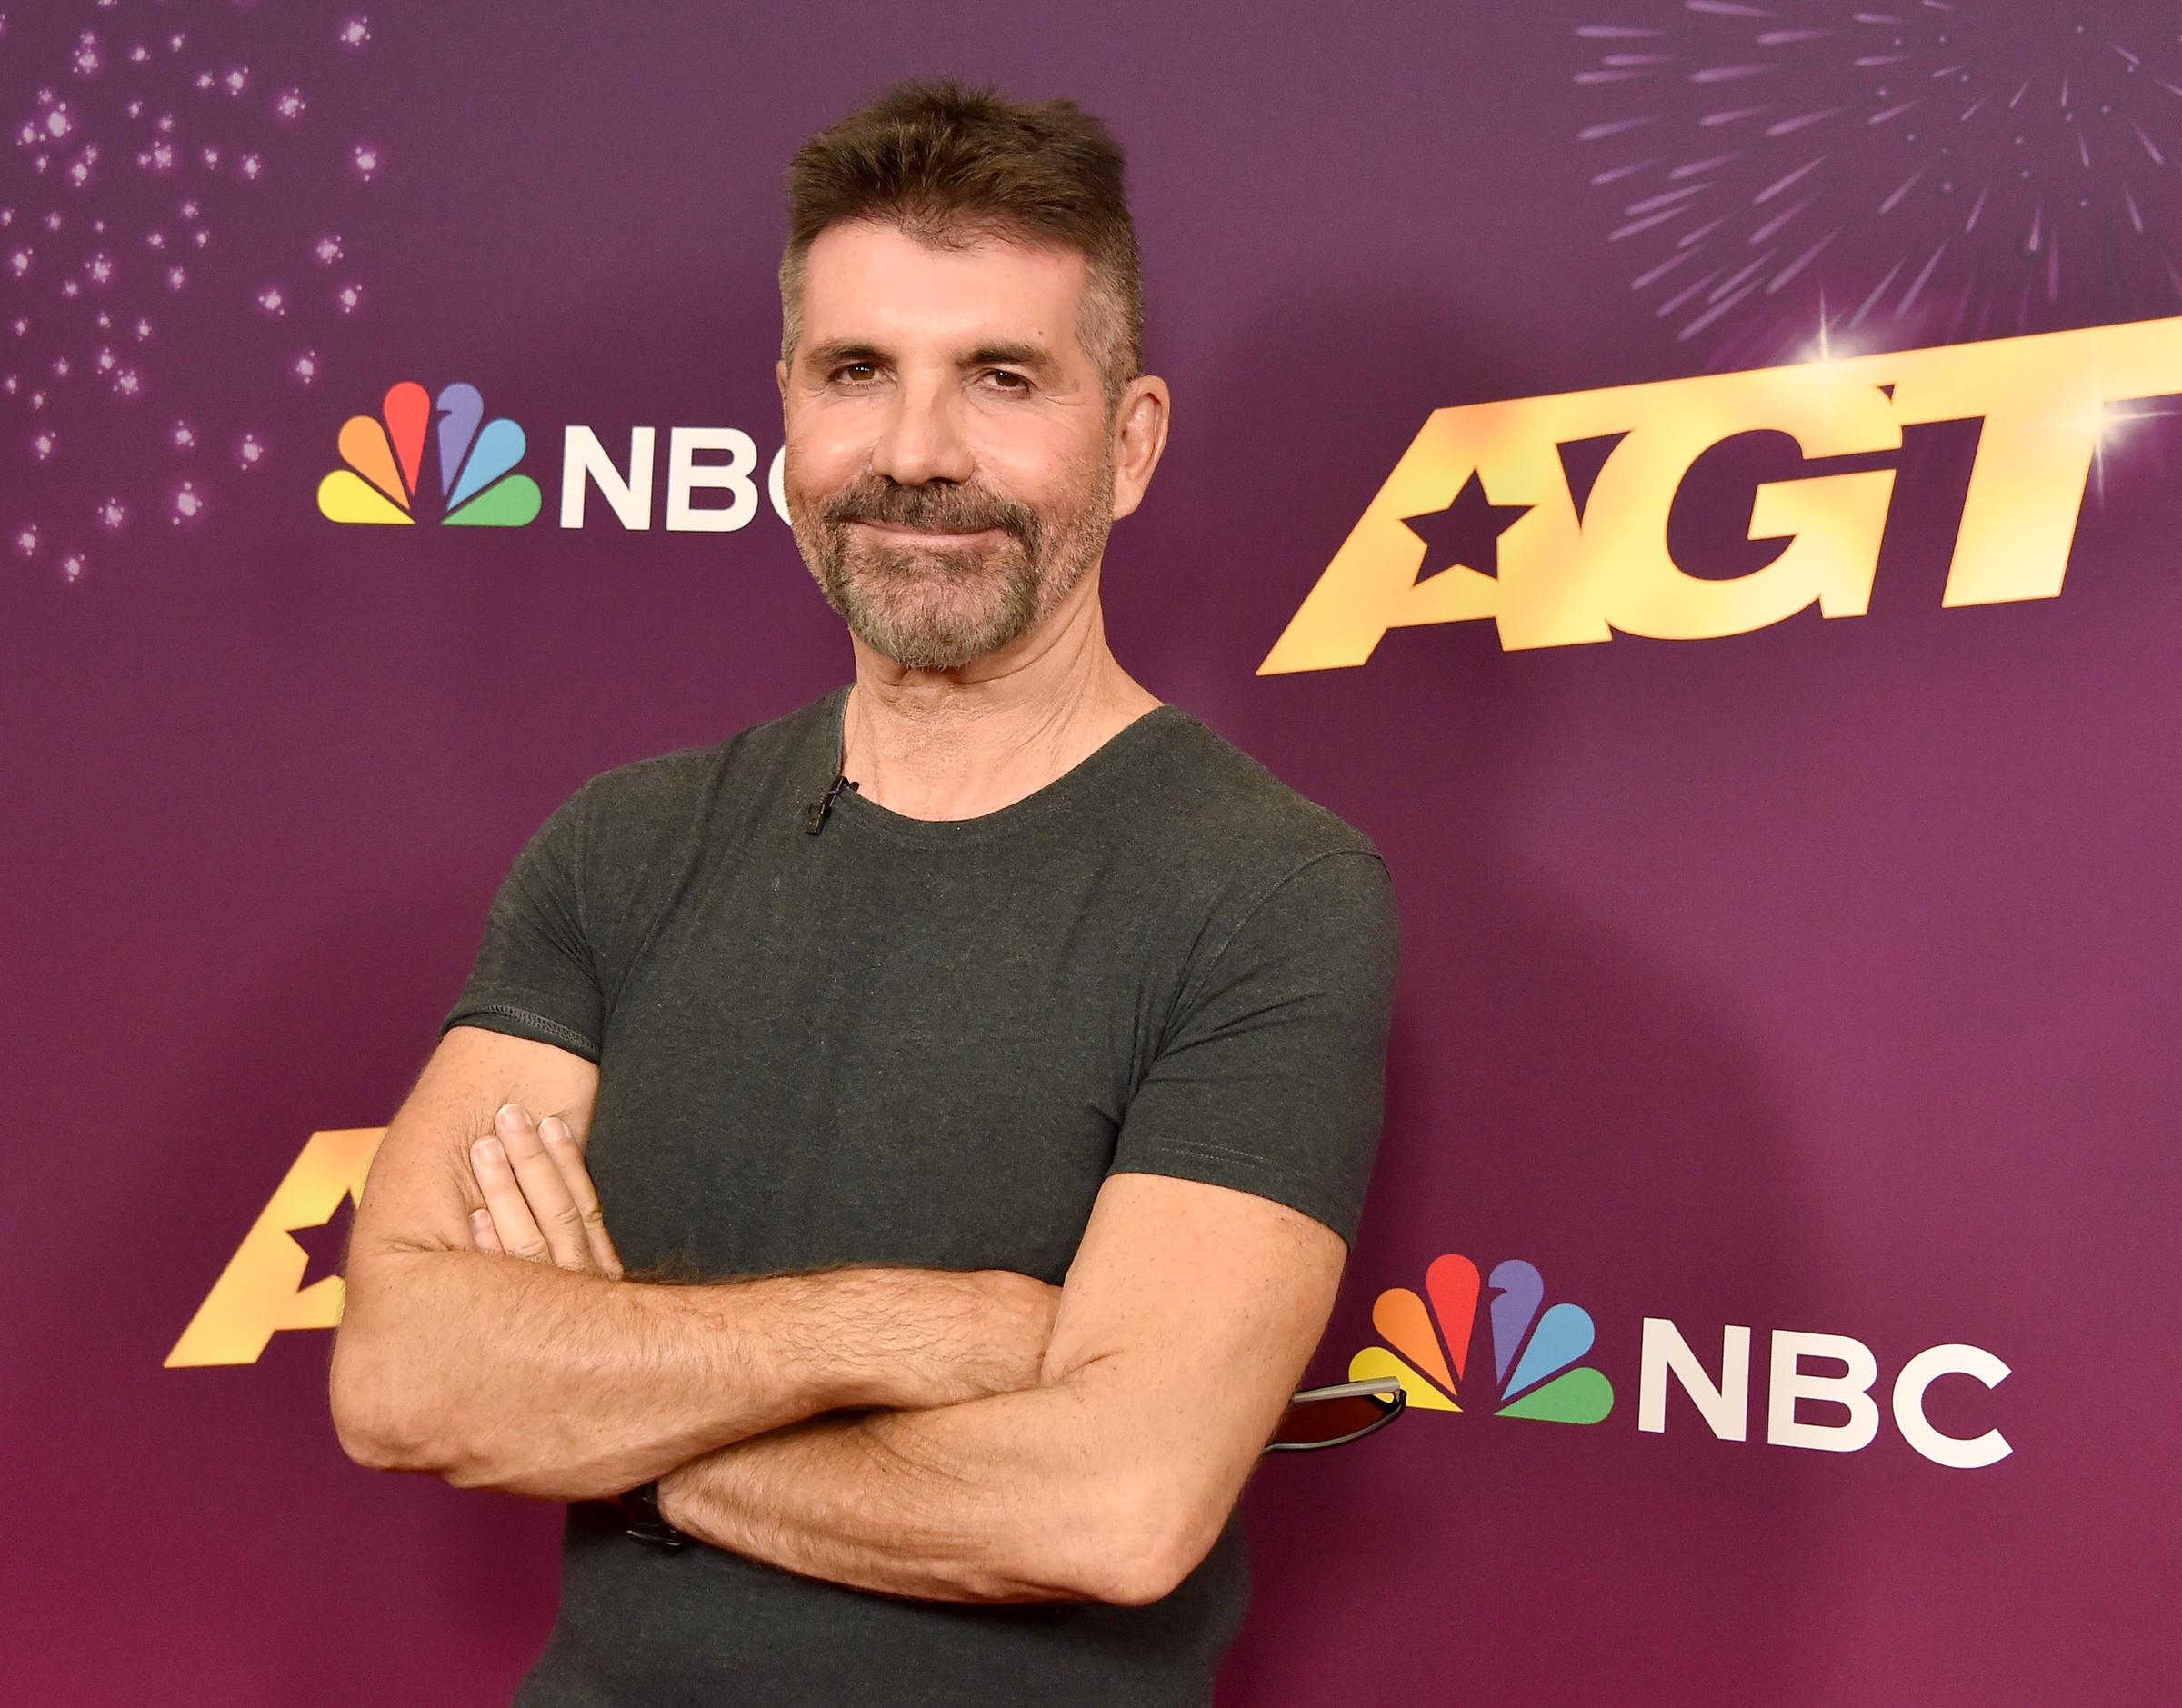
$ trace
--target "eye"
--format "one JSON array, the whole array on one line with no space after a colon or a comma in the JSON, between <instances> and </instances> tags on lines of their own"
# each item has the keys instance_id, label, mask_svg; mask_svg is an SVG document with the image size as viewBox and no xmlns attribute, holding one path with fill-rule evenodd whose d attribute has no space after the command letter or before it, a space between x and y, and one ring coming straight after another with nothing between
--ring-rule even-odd
<instances>
[{"instance_id":1,"label":"eye","mask_svg":"<svg viewBox=\"0 0 2182 1708\"><path fill-rule=\"evenodd\" d=\"M1032 387L1027 376L1014 371L996 368L986 370L982 377L992 384L995 389L1009 393L1027 393Z\"/></svg>"},{"instance_id":2,"label":"eye","mask_svg":"<svg viewBox=\"0 0 2182 1708\"><path fill-rule=\"evenodd\" d=\"M858 361L839 365L827 375L830 381L855 385L867 383L876 377L877 371L875 364L868 361Z\"/></svg>"}]
</instances>

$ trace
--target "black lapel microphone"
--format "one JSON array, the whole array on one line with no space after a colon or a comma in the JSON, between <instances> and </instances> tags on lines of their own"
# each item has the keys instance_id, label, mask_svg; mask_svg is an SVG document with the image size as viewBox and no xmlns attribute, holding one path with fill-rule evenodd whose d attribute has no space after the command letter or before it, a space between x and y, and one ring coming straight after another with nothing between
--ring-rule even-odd
<instances>
[{"instance_id":1,"label":"black lapel microphone","mask_svg":"<svg viewBox=\"0 0 2182 1708\"><path fill-rule=\"evenodd\" d=\"M845 774L839 772L821 799L806 804L806 833L815 836L821 833L836 800L844 789L859 790L860 784L846 778Z\"/></svg>"},{"instance_id":2,"label":"black lapel microphone","mask_svg":"<svg viewBox=\"0 0 2182 1708\"><path fill-rule=\"evenodd\" d=\"M839 734L839 755L836 777L820 799L807 804L805 809L807 834L815 837L821 833L836 801L844 789L859 790L859 784L846 776L846 722L847 704L845 697L842 708Z\"/></svg>"}]
</instances>

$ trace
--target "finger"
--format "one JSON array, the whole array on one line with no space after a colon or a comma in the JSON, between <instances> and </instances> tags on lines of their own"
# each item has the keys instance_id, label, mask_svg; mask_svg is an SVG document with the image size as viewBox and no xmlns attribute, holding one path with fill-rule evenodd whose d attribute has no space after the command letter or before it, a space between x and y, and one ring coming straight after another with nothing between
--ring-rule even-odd
<instances>
[{"instance_id":1,"label":"finger","mask_svg":"<svg viewBox=\"0 0 2182 1708\"><path fill-rule=\"evenodd\" d=\"M489 1211L481 1209L471 1214L469 1220L474 1246L477 1251L496 1254L505 1254Z\"/></svg>"},{"instance_id":2,"label":"finger","mask_svg":"<svg viewBox=\"0 0 2182 1708\"><path fill-rule=\"evenodd\" d=\"M609 1236L596 1191L585 1164L583 1151L566 1123L557 1116L548 1116L540 1125L540 1134L581 1216L594 1264L607 1275L619 1277L623 1268Z\"/></svg>"},{"instance_id":3,"label":"finger","mask_svg":"<svg viewBox=\"0 0 2182 1708\"><path fill-rule=\"evenodd\" d=\"M537 1263L550 1261L550 1250L534 1218L511 1166L502 1142L490 1134L476 1141L471 1153L474 1173L505 1254Z\"/></svg>"},{"instance_id":4,"label":"finger","mask_svg":"<svg viewBox=\"0 0 2182 1708\"><path fill-rule=\"evenodd\" d=\"M536 1227L545 1237L553 1264L564 1269L589 1269L593 1264L582 1215L564 1179L559 1165L547 1152L535 1124L517 1104L504 1105L497 1117L498 1131L515 1176Z\"/></svg>"}]
</instances>

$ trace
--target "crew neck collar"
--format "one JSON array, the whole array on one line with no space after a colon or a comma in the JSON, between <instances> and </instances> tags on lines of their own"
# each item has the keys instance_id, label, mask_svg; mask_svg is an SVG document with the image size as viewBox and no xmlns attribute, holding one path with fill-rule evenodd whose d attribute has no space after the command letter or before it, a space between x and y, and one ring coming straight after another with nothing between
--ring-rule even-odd
<instances>
[{"instance_id":1,"label":"crew neck collar","mask_svg":"<svg viewBox=\"0 0 2182 1708\"><path fill-rule=\"evenodd\" d=\"M1189 715L1164 701L1127 724L1066 772L1017 800L983 814L959 819L925 819L899 813L865 798L857 789L843 789L832 809L846 822L904 841L935 844L958 844L1052 821L1092 793L1127 758L1161 733ZM844 752L844 718L852 684L835 690L824 704L825 765L834 766Z\"/></svg>"}]
</instances>

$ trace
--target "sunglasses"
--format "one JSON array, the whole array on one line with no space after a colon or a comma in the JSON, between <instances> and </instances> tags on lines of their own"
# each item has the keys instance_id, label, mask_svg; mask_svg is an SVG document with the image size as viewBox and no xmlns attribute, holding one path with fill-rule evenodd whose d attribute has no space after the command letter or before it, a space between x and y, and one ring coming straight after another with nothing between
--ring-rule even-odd
<instances>
[{"instance_id":1,"label":"sunglasses","mask_svg":"<svg viewBox=\"0 0 2182 1708\"><path fill-rule=\"evenodd\" d=\"M1294 1395L1265 1452L1302 1451L1342 1445L1376 1432L1403 1413L1407 1395L1398 1382L1389 1377L1301 1391Z\"/></svg>"}]
</instances>

